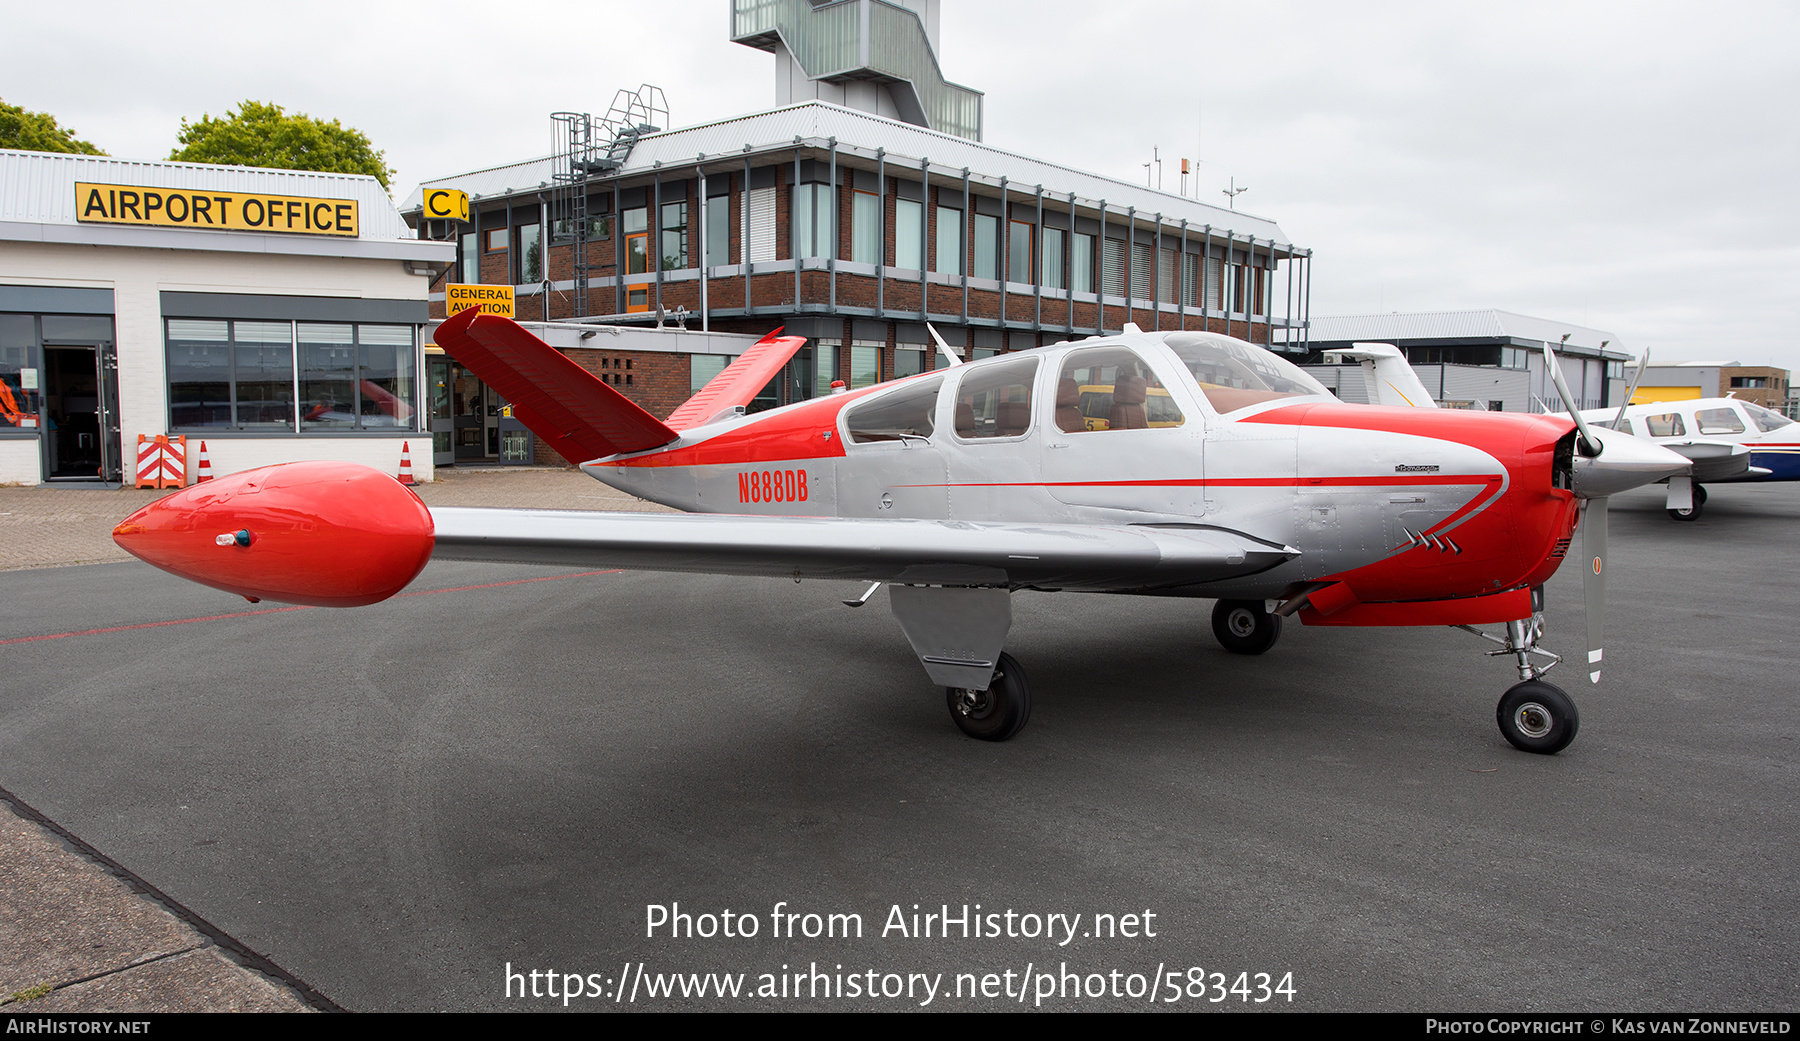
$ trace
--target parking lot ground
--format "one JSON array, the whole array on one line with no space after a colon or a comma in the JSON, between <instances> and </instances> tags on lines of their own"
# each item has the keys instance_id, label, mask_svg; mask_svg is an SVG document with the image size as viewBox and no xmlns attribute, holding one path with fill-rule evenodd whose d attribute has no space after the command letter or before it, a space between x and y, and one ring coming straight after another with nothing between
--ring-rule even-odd
<instances>
[{"instance_id":1,"label":"parking lot ground","mask_svg":"<svg viewBox=\"0 0 1800 1041\"><path fill-rule=\"evenodd\" d=\"M1020 737L996 746L961 737L882 604L846 610L841 584L432 563L406 596L356 611L254 607L130 562L0 573L0 748L0 786L254 952L348 1009L509 1009L1288 1008L1314 1010L1786 1010L1800 1002L1800 893L1789 882L1800 833L1792 576L1800 566L1800 486L1716 487L1700 522L1670 522L1654 489L1614 498L1606 673L1598 687L1583 678L1580 574L1567 567L1550 584L1549 645L1574 659L1552 675L1581 705L1581 736L1554 758L1518 754L1497 733L1493 709L1513 670L1461 631L1290 628L1267 656L1226 655L1207 632L1208 601L1018 593L1010 649L1030 675L1037 707ZM721 932L724 911L753 916L755 934ZM942 929L969 908L979 935ZM1292 1000L1257 988L1290 979Z\"/></svg>"}]
</instances>

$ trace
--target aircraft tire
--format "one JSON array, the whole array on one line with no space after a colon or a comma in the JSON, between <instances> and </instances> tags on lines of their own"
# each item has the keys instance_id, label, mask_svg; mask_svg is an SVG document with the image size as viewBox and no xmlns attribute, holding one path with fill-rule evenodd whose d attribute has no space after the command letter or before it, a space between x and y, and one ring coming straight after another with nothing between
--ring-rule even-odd
<instances>
[{"instance_id":1,"label":"aircraft tire","mask_svg":"<svg viewBox=\"0 0 1800 1041\"><path fill-rule=\"evenodd\" d=\"M1695 485L1692 490L1692 508L1685 510L1671 509L1667 511L1672 518L1679 521L1690 522L1698 519L1702 512L1707 496L1705 488L1699 485Z\"/></svg>"},{"instance_id":2,"label":"aircraft tire","mask_svg":"<svg viewBox=\"0 0 1800 1041\"><path fill-rule=\"evenodd\" d=\"M1219 643L1228 651L1239 654L1256 655L1264 653L1274 646L1281 633L1282 617L1268 613L1262 601L1238 600L1219 600L1215 605L1212 617L1212 629Z\"/></svg>"},{"instance_id":3,"label":"aircraft tire","mask_svg":"<svg viewBox=\"0 0 1800 1041\"><path fill-rule=\"evenodd\" d=\"M1572 699L1559 687L1540 680L1529 680L1513 686L1500 699L1496 713L1498 725L1508 742L1522 751L1547 755L1559 752L1571 743L1579 730L1579 714Z\"/></svg>"},{"instance_id":4,"label":"aircraft tire","mask_svg":"<svg viewBox=\"0 0 1800 1041\"><path fill-rule=\"evenodd\" d=\"M1031 713L1030 688L1023 668L1010 654L1001 653L989 690L976 691L960 688L946 688L947 703L952 719L963 733L975 739L997 742L1009 740L1025 727Z\"/></svg>"}]
</instances>

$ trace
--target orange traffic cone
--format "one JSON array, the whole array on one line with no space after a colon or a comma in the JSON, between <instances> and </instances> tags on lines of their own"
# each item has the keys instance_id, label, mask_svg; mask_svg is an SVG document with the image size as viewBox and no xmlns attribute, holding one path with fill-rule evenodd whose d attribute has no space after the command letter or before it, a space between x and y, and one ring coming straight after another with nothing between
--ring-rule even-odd
<instances>
[{"instance_id":1,"label":"orange traffic cone","mask_svg":"<svg viewBox=\"0 0 1800 1041\"><path fill-rule=\"evenodd\" d=\"M409 442L403 442L398 478L399 482L404 485L415 485L410 458Z\"/></svg>"},{"instance_id":2,"label":"orange traffic cone","mask_svg":"<svg viewBox=\"0 0 1800 1041\"><path fill-rule=\"evenodd\" d=\"M203 440L200 444L196 483L203 483L213 479L213 474L205 442Z\"/></svg>"}]
</instances>

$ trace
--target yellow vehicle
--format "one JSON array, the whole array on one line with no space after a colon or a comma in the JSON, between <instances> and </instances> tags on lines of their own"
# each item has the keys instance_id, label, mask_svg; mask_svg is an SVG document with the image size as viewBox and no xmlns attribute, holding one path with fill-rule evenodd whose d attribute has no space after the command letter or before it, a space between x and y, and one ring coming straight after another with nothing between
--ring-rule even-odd
<instances>
[{"instance_id":1,"label":"yellow vehicle","mask_svg":"<svg viewBox=\"0 0 1800 1041\"><path fill-rule=\"evenodd\" d=\"M1110 430L1110 416L1112 412L1114 385L1083 385L1079 387L1079 405L1086 431ZM1147 387L1145 402L1148 428L1164 428L1180 426L1184 418L1166 389L1158 386Z\"/></svg>"}]
</instances>

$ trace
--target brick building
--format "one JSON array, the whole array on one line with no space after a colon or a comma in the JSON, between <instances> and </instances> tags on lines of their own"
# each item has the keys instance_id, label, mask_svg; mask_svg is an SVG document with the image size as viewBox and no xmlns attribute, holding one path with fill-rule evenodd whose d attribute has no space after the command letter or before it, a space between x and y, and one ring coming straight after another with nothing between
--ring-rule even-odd
<instances>
[{"instance_id":1,"label":"brick building","mask_svg":"<svg viewBox=\"0 0 1800 1041\"><path fill-rule=\"evenodd\" d=\"M1209 329L1280 348L1305 321L1310 253L1295 247L1274 221L982 144L981 94L942 80L935 63L936 0L840 0L824 4L734 0L733 40L776 53L779 108L693 127L654 130L654 103L617 106L611 119L559 114L571 143L558 154L429 181L402 206L421 237L455 241L457 265L432 287L433 314L441 316L446 283L512 284L520 319L593 324L660 325L761 334L779 325L810 342L758 402L766 407L823 393L835 379L857 387L940 365L925 323L973 358L1122 329ZM422 192L437 188L465 191L473 199L469 222L426 219ZM634 381L626 391L659 415L674 407Z\"/></svg>"}]
</instances>

